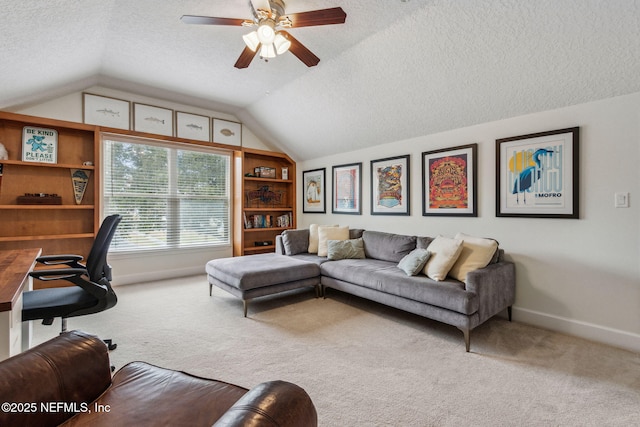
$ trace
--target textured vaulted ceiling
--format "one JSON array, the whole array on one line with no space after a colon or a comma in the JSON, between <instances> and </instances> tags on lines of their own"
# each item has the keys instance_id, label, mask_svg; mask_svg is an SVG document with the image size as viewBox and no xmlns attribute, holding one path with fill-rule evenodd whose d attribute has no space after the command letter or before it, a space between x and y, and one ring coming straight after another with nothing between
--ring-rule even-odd
<instances>
[{"instance_id":1,"label":"textured vaulted ceiling","mask_svg":"<svg viewBox=\"0 0 640 427\"><path fill-rule=\"evenodd\" d=\"M232 67L244 46L241 36L247 32L246 28L186 25L178 19L184 14L245 18L251 17L248 0L0 0L0 108L6 109L35 103L98 84L234 114L265 142L303 160L518 115L640 91L640 0L287 0L287 13L341 6L347 14L346 24L289 30L301 42L322 59L318 66L309 69L290 53L267 62L255 58L248 69L239 70Z\"/></svg>"}]
</instances>

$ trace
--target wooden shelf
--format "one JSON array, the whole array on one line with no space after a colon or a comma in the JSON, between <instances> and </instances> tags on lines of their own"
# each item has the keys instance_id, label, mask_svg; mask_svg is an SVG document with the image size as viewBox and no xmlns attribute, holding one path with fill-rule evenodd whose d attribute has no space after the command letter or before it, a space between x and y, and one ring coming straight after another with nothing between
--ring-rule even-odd
<instances>
[{"instance_id":1,"label":"wooden shelf","mask_svg":"<svg viewBox=\"0 0 640 427\"><path fill-rule=\"evenodd\" d=\"M242 150L234 152L234 163L235 167L234 182L234 237L233 242L234 256L271 252L275 251L275 245L263 246L253 246L256 241L270 241L275 242L277 236L287 229L296 228L296 163L285 154L254 149L243 148ZM249 207L246 198L247 192L252 192L267 184L271 191L277 192L280 196L281 200L277 202L278 206L262 206L252 200L253 204L260 207ZM271 224L277 224L276 217L289 214L290 218L289 227L268 227L244 228L245 221L249 219L250 214L271 216ZM253 177L245 175L253 174L256 167L268 167L276 170L276 178ZM282 168L288 168L288 179L282 179Z\"/></svg>"},{"instance_id":2,"label":"wooden shelf","mask_svg":"<svg viewBox=\"0 0 640 427\"><path fill-rule=\"evenodd\" d=\"M92 205L22 205L13 204L9 205L0 205L0 210L4 209L9 210L50 210L54 209L59 210L94 210L96 206Z\"/></svg>"},{"instance_id":3,"label":"wooden shelf","mask_svg":"<svg viewBox=\"0 0 640 427\"><path fill-rule=\"evenodd\" d=\"M48 240L69 239L73 239L94 238L94 233L79 233L77 234L48 235L26 236L16 236L0 237L0 242L25 241Z\"/></svg>"},{"instance_id":4,"label":"wooden shelf","mask_svg":"<svg viewBox=\"0 0 640 427\"><path fill-rule=\"evenodd\" d=\"M58 163L54 164L34 162L27 162L16 160L0 160L0 163L10 165L15 165L33 167L61 168L70 169L75 169L94 170L95 166L82 165L72 164L66 164Z\"/></svg>"},{"instance_id":5,"label":"wooden shelf","mask_svg":"<svg viewBox=\"0 0 640 427\"><path fill-rule=\"evenodd\" d=\"M0 250L41 248L43 256L70 252L87 257L99 226L100 128L96 126L24 115L0 111L0 140L7 149L9 158L0 161L3 171L0 193ZM56 130L58 137L57 164L22 161L22 144L25 127L36 127ZM59 194L64 205L17 204L17 198L27 193ZM71 173L76 168L90 172L90 179L85 191L82 204L76 204ZM88 161L92 165L83 165Z\"/></svg>"}]
</instances>

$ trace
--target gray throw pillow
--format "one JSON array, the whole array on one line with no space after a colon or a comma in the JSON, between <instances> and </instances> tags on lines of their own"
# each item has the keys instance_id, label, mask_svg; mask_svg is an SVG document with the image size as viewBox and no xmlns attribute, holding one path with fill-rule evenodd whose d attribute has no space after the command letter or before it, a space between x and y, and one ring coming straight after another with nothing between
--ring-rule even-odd
<instances>
[{"instance_id":1,"label":"gray throw pillow","mask_svg":"<svg viewBox=\"0 0 640 427\"><path fill-rule=\"evenodd\" d=\"M420 273L424 267L429 258L431 254L428 250L424 249L416 249L411 252L402 258L398 265L398 267L404 271L408 276L414 276Z\"/></svg>"},{"instance_id":2,"label":"gray throw pillow","mask_svg":"<svg viewBox=\"0 0 640 427\"><path fill-rule=\"evenodd\" d=\"M282 241L285 252L285 254L289 256L307 252L309 244L309 229L301 229L299 230L285 230L282 234Z\"/></svg>"},{"instance_id":3,"label":"gray throw pillow","mask_svg":"<svg viewBox=\"0 0 640 427\"><path fill-rule=\"evenodd\" d=\"M327 243L328 251L327 258L330 260L353 259L364 259L365 257L364 246L362 237L357 239L343 240L328 240Z\"/></svg>"}]
</instances>

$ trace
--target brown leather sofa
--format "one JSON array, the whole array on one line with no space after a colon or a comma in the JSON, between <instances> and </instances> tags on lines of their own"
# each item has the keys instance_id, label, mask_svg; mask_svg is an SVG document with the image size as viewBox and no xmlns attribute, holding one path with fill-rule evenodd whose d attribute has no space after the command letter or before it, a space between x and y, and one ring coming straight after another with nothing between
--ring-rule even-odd
<instances>
[{"instance_id":1,"label":"brown leather sofa","mask_svg":"<svg viewBox=\"0 0 640 427\"><path fill-rule=\"evenodd\" d=\"M316 410L308 394L297 385L282 381L265 382L250 390L220 381L197 377L186 373L162 368L142 362L132 362L123 367L112 376L107 347L101 340L94 336L78 331L71 331L0 363L0 426L160 426L281 426L312 427L317 425Z\"/></svg>"}]
</instances>

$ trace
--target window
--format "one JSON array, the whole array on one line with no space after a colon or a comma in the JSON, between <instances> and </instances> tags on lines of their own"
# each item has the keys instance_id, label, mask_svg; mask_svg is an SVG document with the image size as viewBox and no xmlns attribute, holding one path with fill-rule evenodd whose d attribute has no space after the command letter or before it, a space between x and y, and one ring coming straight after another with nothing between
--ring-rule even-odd
<instances>
[{"instance_id":1,"label":"window","mask_svg":"<svg viewBox=\"0 0 640 427\"><path fill-rule=\"evenodd\" d=\"M230 155L196 146L181 145L149 140L141 140L113 135L104 135L103 169L103 206L104 216L119 212L123 217L110 248L114 252L158 250L221 245L230 245Z\"/></svg>"}]
</instances>

